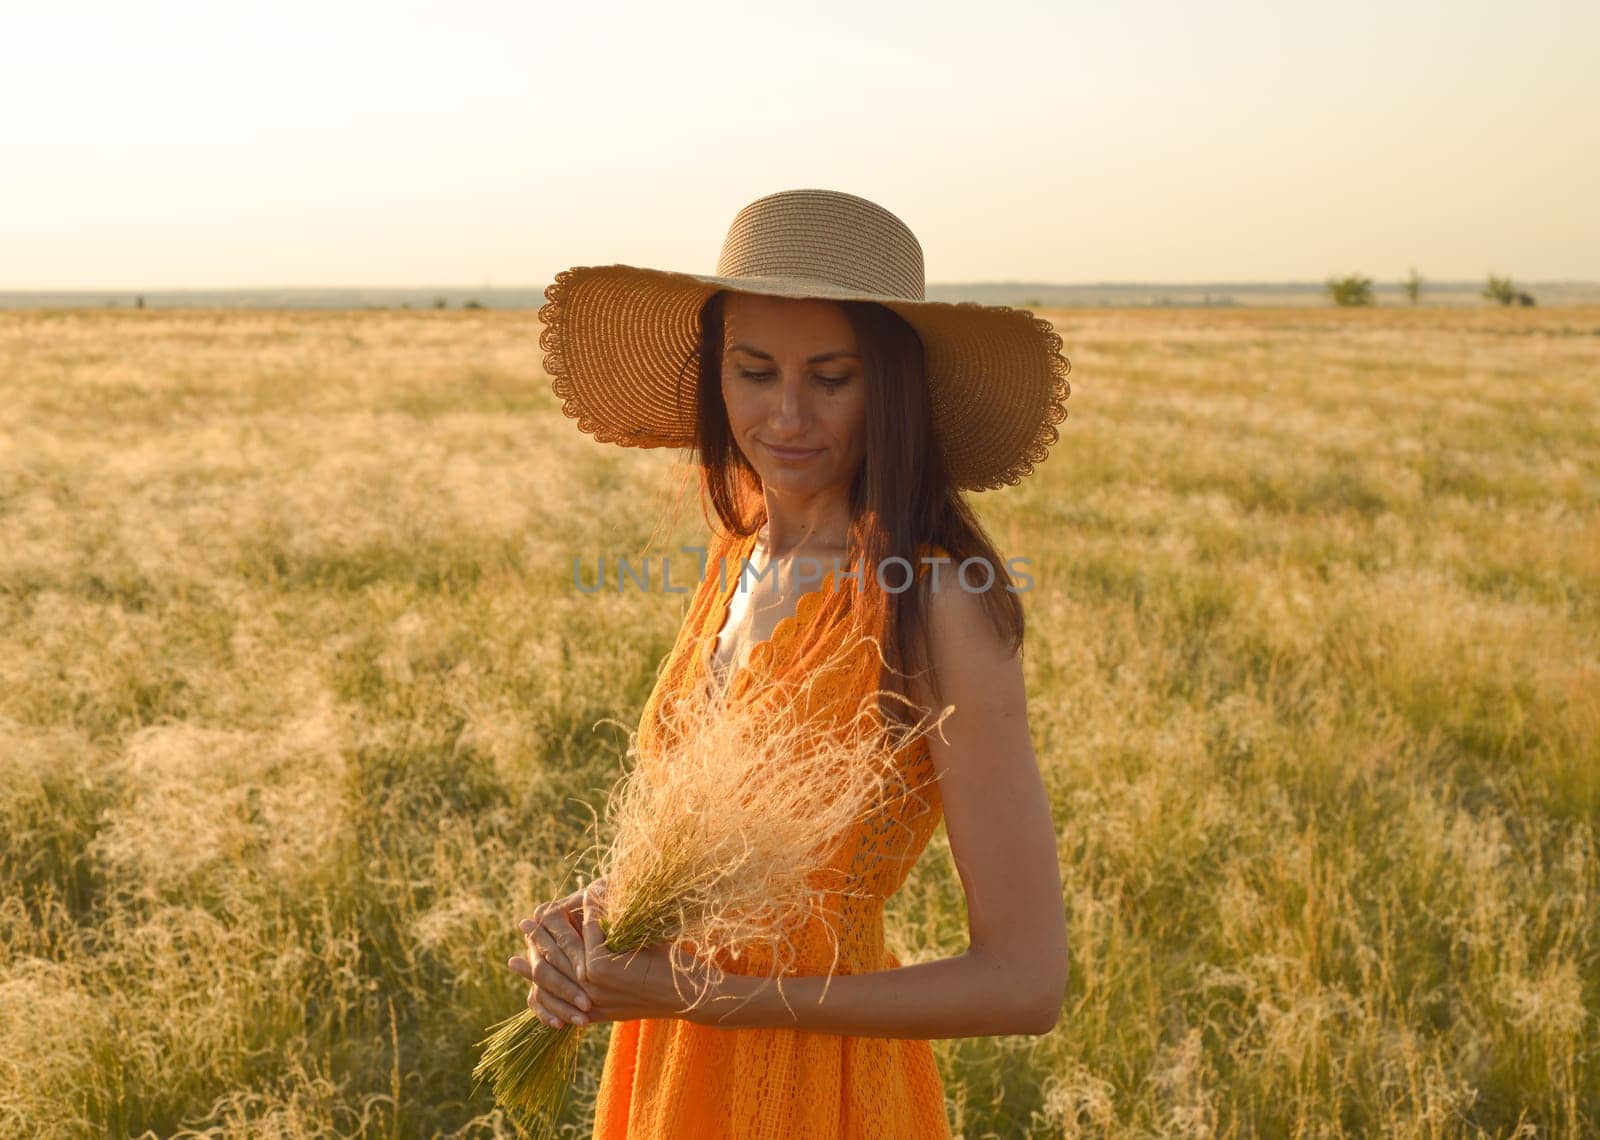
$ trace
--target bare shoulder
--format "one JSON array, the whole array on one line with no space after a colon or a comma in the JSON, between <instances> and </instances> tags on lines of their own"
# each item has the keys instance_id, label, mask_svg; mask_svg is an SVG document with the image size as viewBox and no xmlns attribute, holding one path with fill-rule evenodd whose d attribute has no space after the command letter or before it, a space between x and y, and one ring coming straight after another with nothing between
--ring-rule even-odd
<instances>
[{"instance_id":1,"label":"bare shoulder","mask_svg":"<svg viewBox=\"0 0 1600 1140\"><path fill-rule=\"evenodd\" d=\"M1023 677L1020 653L1013 650L995 622L982 594L962 587L948 565L935 583L931 583L927 596L927 621L929 640L929 666L938 679L944 704L1002 704L1022 697ZM920 678L910 695L925 707L932 704L931 689Z\"/></svg>"}]
</instances>

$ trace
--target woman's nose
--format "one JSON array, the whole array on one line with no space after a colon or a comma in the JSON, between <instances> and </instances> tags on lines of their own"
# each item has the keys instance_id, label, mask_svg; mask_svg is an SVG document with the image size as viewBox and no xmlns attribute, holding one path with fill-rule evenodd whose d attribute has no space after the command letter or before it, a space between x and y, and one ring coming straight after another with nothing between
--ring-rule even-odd
<instances>
[{"instance_id":1,"label":"woman's nose","mask_svg":"<svg viewBox=\"0 0 1600 1140\"><path fill-rule=\"evenodd\" d=\"M786 380L779 387L771 416L773 426L791 429L803 427L808 410L807 398L803 386Z\"/></svg>"}]
</instances>

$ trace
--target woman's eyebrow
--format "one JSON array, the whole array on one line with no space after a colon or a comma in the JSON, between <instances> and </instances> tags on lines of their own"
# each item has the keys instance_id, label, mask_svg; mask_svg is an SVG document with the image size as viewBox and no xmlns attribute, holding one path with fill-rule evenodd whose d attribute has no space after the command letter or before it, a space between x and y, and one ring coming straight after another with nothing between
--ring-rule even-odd
<instances>
[{"instance_id":1,"label":"woman's eyebrow","mask_svg":"<svg viewBox=\"0 0 1600 1140\"><path fill-rule=\"evenodd\" d=\"M859 361L861 357L856 353L840 350L813 355L805 363L818 363L836 358L845 357L853 358ZM743 352L771 362L775 358L769 354L744 343L735 343L729 349Z\"/></svg>"}]
</instances>

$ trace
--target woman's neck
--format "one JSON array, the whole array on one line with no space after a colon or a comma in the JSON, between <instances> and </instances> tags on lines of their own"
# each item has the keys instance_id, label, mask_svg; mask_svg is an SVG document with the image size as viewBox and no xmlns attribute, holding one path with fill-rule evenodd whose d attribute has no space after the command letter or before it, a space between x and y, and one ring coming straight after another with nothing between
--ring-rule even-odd
<instances>
[{"instance_id":1,"label":"woman's neck","mask_svg":"<svg viewBox=\"0 0 1600 1140\"><path fill-rule=\"evenodd\" d=\"M766 520L756 536L758 545L765 549L771 558L788 558L798 553L815 552L835 553L847 547L851 520L848 503L842 499L790 503L768 495L766 503Z\"/></svg>"},{"instance_id":2,"label":"woman's neck","mask_svg":"<svg viewBox=\"0 0 1600 1140\"><path fill-rule=\"evenodd\" d=\"M847 546L849 535L849 520L832 520L813 526L791 525L786 527L781 522L775 529L770 519L757 531L756 540L758 546L766 550L771 559L789 558L797 554L809 552L838 552ZM779 537L775 542L773 538L774 529Z\"/></svg>"}]
</instances>

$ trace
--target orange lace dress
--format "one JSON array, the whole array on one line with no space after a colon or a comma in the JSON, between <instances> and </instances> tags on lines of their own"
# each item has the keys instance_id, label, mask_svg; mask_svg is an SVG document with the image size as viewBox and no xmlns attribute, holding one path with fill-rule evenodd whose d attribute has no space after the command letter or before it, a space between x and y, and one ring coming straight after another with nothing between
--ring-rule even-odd
<instances>
[{"instance_id":1,"label":"orange lace dress","mask_svg":"<svg viewBox=\"0 0 1600 1140\"><path fill-rule=\"evenodd\" d=\"M943 1087L929 1040L857 1037L784 1028L718 1028L676 1018L613 1022L595 1110L595 1140L925 1140L950 1137ZM901 885L943 816L925 736L896 753L896 773L905 780L878 798L876 809L841 840L828 863L831 883L847 885L795 933L796 959L781 976L867 973L902 965L885 945L883 904ZM810 715L850 717L880 685L878 648L858 636L863 628L881 634L884 595L828 574L817 588L800 596L794 615L779 622L768 640L754 644L745 665L731 665L719 698L728 701L805 700ZM662 740L661 708L666 701L713 698L710 654L754 545L754 535L713 537L698 589L643 712L638 738L643 757ZM771 954L747 953L740 960L715 959L728 973L771 974ZM803 673L810 680L803 690L770 682ZM904 572L889 567L883 579L897 587Z\"/></svg>"}]
</instances>

